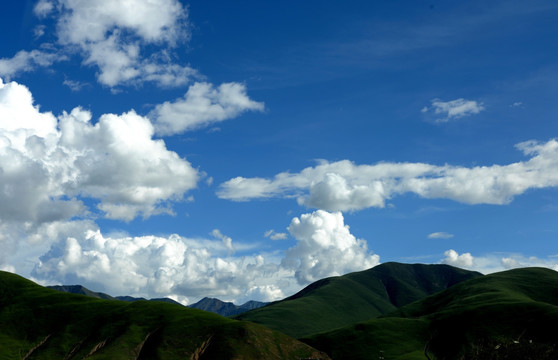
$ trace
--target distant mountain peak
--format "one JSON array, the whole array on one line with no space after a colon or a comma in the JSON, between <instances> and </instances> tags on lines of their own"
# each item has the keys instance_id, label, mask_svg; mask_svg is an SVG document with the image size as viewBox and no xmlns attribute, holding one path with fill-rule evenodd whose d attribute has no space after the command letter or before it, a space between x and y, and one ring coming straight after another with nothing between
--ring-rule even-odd
<instances>
[{"instance_id":1,"label":"distant mountain peak","mask_svg":"<svg viewBox=\"0 0 558 360\"><path fill-rule=\"evenodd\" d=\"M204 297L204 298L194 304L188 306L189 307L211 312L224 316L229 316L238 315L250 310L262 307L268 304L267 303L255 301L249 301L239 306L231 302L225 302L215 298Z\"/></svg>"}]
</instances>

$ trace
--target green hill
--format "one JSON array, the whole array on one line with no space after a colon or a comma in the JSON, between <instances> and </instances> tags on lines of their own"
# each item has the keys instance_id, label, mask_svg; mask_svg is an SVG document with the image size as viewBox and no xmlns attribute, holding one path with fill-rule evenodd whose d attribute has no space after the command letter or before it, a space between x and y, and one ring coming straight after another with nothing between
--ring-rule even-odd
<instances>
[{"instance_id":1,"label":"green hill","mask_svg":"<svg viewBox=\"0 0 558 360\"><path fill-rule=\"evenodd\" d=\"M381 354L386 359L425 359L425 350L431 359L522 359L545 360L558 359L558 331L556 327L558 320L558 273L549 269L537 268L524 268L493 274L463 282L441 292L403 307L388 315L303 339L307 343L327 353L334 359L377 359Z\"/></svg>"},{"instance_id":2,"label":"green hill","mask_svg":"<svg viewBox=\"0 0 558 360\"><path fill-rule=\"evenodd\" d=\"M242 314L234 318L255 322L297 338L331 330L363 321L394 311L399 307L443 290L465 280L481 276L482 274L445 265L436 265L385 263L365 271L357 272L338 277L332 277L317 281L296 294L284 300Z\"/></svg>"},{"instance_id":3,"label":"green hill","mask_svg":"<svg viewBox=\"0 0 558 360\"><path fill-rule=\"evenodd\" d=\"M159 302L139 301L131 303L107 300L60 292L42 287L12 273L0 272L0 359L109 359L113 360L128 359L296 359L309 357L323 359L328 357L306 345L281 333L253 324L229 319L210 313L177 305Z\"/></svg>"}]
</instances>

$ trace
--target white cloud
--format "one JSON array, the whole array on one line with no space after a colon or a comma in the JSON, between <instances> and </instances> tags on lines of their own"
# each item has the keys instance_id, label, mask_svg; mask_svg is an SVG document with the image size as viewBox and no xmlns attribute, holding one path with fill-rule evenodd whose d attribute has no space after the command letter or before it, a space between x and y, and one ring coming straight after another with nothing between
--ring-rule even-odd
<instances>
[{"instance_id":1,"label":"white cloud","mask_svg":"<svg viewBox=\"0 0 558 360\"><path fill-rule=\"evenodd\" d=\"M442 262L446 264L462 268L470 269L473 268L475 260L473 256L469 253L465 253L461 254L457 253L455 250L451 249L444 253L445 258Z\"/></svg>"},{"instance_id":2,"label":"white cloud","mask_svg":"<svg viewBox=\"0 0 558 360\"><path fill-rule=\"evenodd\" d=\"M245 85L237 83L225 83L216 88L212 84L206 83L194 83L188 90L184 97L173 102L166 102L157 106L148 116L153 119L158 134L165 135L175 134L205 126L209 124L226 120L237 116L243 112L250 110L255 111L263 111L264 107L263 103L253 101L246 94L246 89Z\"/></svg>"},{"instance_id":3,"label":"white cloud","mask_svg":"<svg viewBox=\"0 0 558 360\"><path fill-rule=\"evenodd\" d=\"M229 253L229 255L233 253L235 250L233 244L232 238L231 238L227 236L223 235L219 229L216 229L212 230L211 235L218 239L220 239L225 247L226 247Z\"/></svg>"},{"instance_id":4,"label":"white cloud","mask_svg":"<svg viewBox=\"0 0 558 360\"><path fill-rule=\"evenodd\" d=\"M454 237L454 235L450 233L444 232L435 232L428 235L429 240L430 239L449 239Z\"/></svg>"},{"instance_id":5,"label":"white cloud","mask_svg":"<svg viewBox=\"0 0 558 360\"><path fill-rule=\"evenodd\" d=\"M47 16L53 11L54 7L52 1L46 0L39 0L36 4L33 10L34 10L35 15L39 17L39 18L43 18Z\"/></svg>"},{"instance_id":6,"label":"white cloud","mask_svg":"<svg viewBox=\"0 0 558 360\"><path fill-rule=\"evenodd\" d=\"M173 64L168 55L168 49L172 48L180 41L186 41L189 37L187 19L187 10L178 0L139 0L131 2L127 1L100 0L93 2L86 0L58 0L59 11L57 27L58 43L65 47L78 46L81 50L85 64L99 67L98 79L100 83L112 87L120 85L137 84L150 81L162 86L182 86L197 72L190 67ZM142 50L147 44L159 46L161 50L149 56L142 55Z\"/></svg>"},{"instance_id":7,"label":"white cloud","mask_svg":"<svg viewBox=\"0 0 558 360\"><path fill-rule=\"evenodd\" d=\"M56 44L43 44L49 51L33 50L29 52L22 50L13 57L0 59L0 76L7 78L12 77L19 73L32 71L39 67L48 67L57 61L67 60L71 56L78 54L83 58L83 64L97 68L97 78L100 83L113 88L125 85L140 85L146 82L151 82L163 87L185 86L192 78L199 77L198 72L189 66L174 63L173 49L180 43L187 41L190 36L187 19L188 15L187 9L177 0L146 0L124 1L100 0L40 0L34 8L35 15L41 18L53 16L56 23L55 35L57 39ZM43 36L48 29L44 24L35 27L36 38Z\"/></svg>"},{"instance_id":8,"label":"white cloud","mask_svg":"<svg viewBox=\"0 0 558 360\"><path fill-rule=\"evenodd\" d=\"M491 253L474 256L468 252L460 254L454 250L449 250L444 253L445 258L440 261L447 264L480 272L485 274L503 271L515 268L532 267L545 267L553 270L558 271L558 258L555 256L550 256L545 259L533 256L528 256L521 254L495 253Z\"/></svg>"},{"instance_id":9,"label":"white cloud","mask_svg":"<svg viewBox=\"0 0 558 360\"><path fill-rule=\"evenodd\" d=\"M368 251L366 241L362 239L356 239L350 232L348 226L344 224L343 216L340 212L330 213L319 210L310 214L305 214L293 219L288 229L292 236L298 241L295 246L287 250L286 255L282 262L283 267L294 270L297 281L302 285L318 280L325 277L342 275L348 272L363 270L379 264L379 256Z\"/></svg>"},{"instance_id":10,"label":"white cloud","mask_svg":"<svg viewBox=\"0 0 558 360\"><path fill-rule=\"evenodd\" d=\"M544 267L549 268L553 270L558 271L558 258L554 257L543 259L533 256L528 257L523 255L517 254L512 254L501 258L501 262L502 266L506 269L520 268L525 267Z\"/></svg>"},{"instance_id":11,"label":"white cloud","mask_svg":"<svg viewBox=\"0 0 558 360\"><path fill-rule=\"evenodd\" d=\"M59 11L57 29L60 42L66 44L76 44L81 45L99 42L105 40L108 34L116 29L129 31L147 43L158 43L163 42L173 44L181 38L188 37L187 27L187 10L178 0L146 0L124 1L100 0L93 1L85 0L58 0L57 3Z\"/></svg>"},{"instance_id":12,"label":"white cloud","mask_svg":"<svg viewBox=\"0 0 558 360\"><path fill-rule=\"evenodd\" d=\"M284 297L283 290L272 284L288 283L292 273L281 269L278 265L267 261L262 255L235 257L227 257L228 247L224 242L201 239L190 239L174 235L166 237L149 236L135 237L104 236L95 225L83 228L80 233L74 233L67 237L61 237L42 258L33 271L33 276L44 283L79 283L94 289L116 295L128 294L136 296L158 297L167 296L189 302L195 301L204 296L217 296L229 300L245 300L253 296L265 301L276 300Z\"/></svg>"},{"instance_id":13,"label":"white cloud","mask_svg":"<svg viewBox=\"0 0 558 360\"><path fill-rule=\"evenodd\" d=\"M276 175L273 179L236 177L220 185L217 194L220 198L238 201L245 201L258 198L281 197L285 198L296 197L299 204L329 211L355 211L370 207L385 207L385 201L395 196L406 193L413 193L425 198L441 198L453 200L468 204L508 204L517 196L530 189L553 187L558 186L558 140L552 139L545 143L529 141L515 145L530 159L505 165L479 166L470 168L446 165L439 166L422 163L380 163L373 165L357 165L347 160L330 163L322 160L317 166L306 168L298 173L285 172Z\"/></svg>"},{"instance_id":14,"label":"white cloud","mask_svg":"<svg viewBox=\"0 0 558 360\"><path fill-rule=\"evenodd\" d=\"M466 116L480 113L484 108L483 104L476 101L460 98L453 100L444 102L439 99L433 99L431 102L432 107L425 107L420 111L424 113L432 112L436 115L442 115L445 117L436 119L439 122L445 122Z\"/></svg>"},{"instance_id":15,"label":"white cloud","mask_svg":"<svg viewBox=\"0 0 558 360\"><path fill-rule=\"evenodd\" d=\"M317 211L293 219L288 229L297 240L297 244L284 253L262 253L249 255L231 256L232 240L216 229L210 233L216 240L186 238L175 234L167 236L132 236L116 233L109 235L103 234L97 225L90 221L70 221L45 224L27 233L26 242L43 244L33 251L11 256L20 263L23 257L27 263L35 264L31 274L34 279L44 284L81 284L89 288L115 295L127 295L149 297L169 297L191 303L205 296L219 297L224 300L240 302L252 299L270 301L281 299L299 290L301 285L326 277L369 268L379 263L379 256L368 251L366 241L354 238L340 213ZM235 248L246 249L250 247L241 243ZM8 263L0 260L0 266L8 267Z\"/></svg>"},{"instance_id":16,"label":"white cloud","mask_svg":"<svg viewBox=\"0 0 558 360\"><path fill-rule=\"evenodd\" d=\"M99 200L98 207L108 218L130 220L139 215L146 217L163 212L170 212L168 201L181 200L185 192L196 187L199 174L188 162L166 148L163 140L153 140L153 127L148 119L138 115L133 111L119 115L109 114L102 115L96 124L91 123L92 114L78 107L56 118L53 114L40 112L33 104L32 95L25 86L13 82L6 84L0 81L0 190L0 217L4 220L40 223L66 219L82 214L87 210L81 201L84 197Z\"/></svg>"},{"instance_id":17,"label":"white cloud","mask_svg":"<svg viewBox=\"0 0 558 360\"><path fill-rule=\"evenodd\" d=\"M264 237L269 238L272 240L282 240L287 239L288 235L289 234L283 233L278 233L274 231L276 230L270 229L264 233Z\"/></svg>"},{"instance_id":18,"label":"white cloud","mask_svg":"<svg viewBox=\"0 0 558 360\"><path fill-rule=\"evenodd\" d=\"M34 71L37 67L47 67L58 61L64 61L68 59L66 55L60 55L48 52L37 50L33 50L29 52L21 49L13 58L4 58L0 59L0 76L9 79L17 74L17 73Z\"/></svg>"}]
</instances>

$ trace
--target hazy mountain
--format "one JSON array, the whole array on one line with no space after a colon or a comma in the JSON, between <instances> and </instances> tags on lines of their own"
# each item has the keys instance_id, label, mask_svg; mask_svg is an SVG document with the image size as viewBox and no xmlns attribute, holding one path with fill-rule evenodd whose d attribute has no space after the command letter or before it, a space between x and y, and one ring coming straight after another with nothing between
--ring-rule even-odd
<instances>
[{"instance_id":1,"label":"hazy mountain","mask_svg":"<svg viewBox=\"0 0 558 360\"><path fill-rule=\"evenodd\" d=\"M148 301L152 301L165 302L183 306L182 304L176 301L169 298L158 298L146 299L142 297L138 298L137 297L125 296L118 296L114 298L122 301L132 302L139 301L143 301L147 300Z\"/></svg>"},{"instance_id":2,"label":"hazy mountain","mask_svg":"<svg viewBox=\"0 0 558 360\"><path fill-rule=\"evenodd\" d=\"M142 301L130 302L107 300L57 291L43 287L12 273L0 272L0 359L110 359L250 359L296 359L305 358L328 359L326 355L290 337L255 324L233 320L207 312L167 303Z\"/></svg>"},{"instance_id":3,"label":"hazy mountain","mask_svg":"<svg viewBox=\"0 0 558 360\"><path fill-rule=\"evenodd\" d=\"M47 288L53 289L62 292L66 292L68 293L84 295L96 298L111 300L114 300L115 298L107 294L100 292L95 292L88 289L80 285L57 285L55 286L47 286Z\"/></svg>"},{"instance_id":4,"label":"hazy mountain","mask_svg":"<svg viewBox=\"0 0 558 360\"><path fill-rule=\"evenodd\" d=\"M153 301L166 302L181 305L180 303L169 298L160 298L148 299L141 297L123 296L119 296L113 297L107 294L101 292L97 292L90 290L86 288L81 285L57 285L53 286L47 286L47 288L53 289L62 292L84 295L96 298L111 300L118 300L130 302L141 301Z\"/></svg>"},{"instance_id":5,"label":"hazy mountain","mask_svg":"<svg viewBox=\"0 0 558 360\"><path fill-rule=\"evenodd\" d=\"M234 318L255 322L297 338L331 330L363 321L391 312L402 306L448 288L465 280L482 276L482 274L445 265L435 265L386 263L364 271L323 279L311 284L293 296L262 308L253 310L237 316Z\"/></svg>"},{"instance_id":6,"label":"hazy mountain","mask_svg":"<svg viewBox=\"0 0 558 360\"><path fill-rule=\"evenodd\" d=\"M251 301L239 306L231 302L224 302L218 299L205 297L196 303L188 306L190 307L198 309L215 313L224 316L231 316L243 313L247 311L262 307L268 304L264 302Z\"/></svg>"},{"instance_id":7,"label":"hazy mountain","mask_svg":"<svg viewBox=\"0 0 558 360\"><path fill-rule=\"evenodd\" d=\"M486 359L517 359L550 360L558 359L558 332L555 327L558 322L558 273L545 268L526 268L492 274L460 283L446 290L403 307L388 315L310 337L303 340L329 354L334 359L371 359L380 357L399 359L425 359L425 352L432 359L465 359L469 360Z\"/></svg>"}]
</instances>

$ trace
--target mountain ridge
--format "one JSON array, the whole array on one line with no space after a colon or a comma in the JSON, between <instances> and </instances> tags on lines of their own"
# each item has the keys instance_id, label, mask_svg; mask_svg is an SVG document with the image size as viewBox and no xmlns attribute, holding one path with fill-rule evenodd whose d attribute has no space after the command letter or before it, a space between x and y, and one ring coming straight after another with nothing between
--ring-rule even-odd
<instances>
[{"instance_id":1,"label":"mountain ridge","mask_svg":"<svg viewBox=\"0 0 558 360\"><path fill-rule=\"evenodd\" d=\"M545 268L522 268L487 275L467 280L445 290L404 306L391 313L379 317L301 339L305 342L326 352L334 359L370 359L372 354L399 359L424 359L426 354L433 359L466 359L470 360L493 359L514 359L553 360L558 358L558 339L554 330L558 317L558 272Z\"/></svg>"},{"instance_id":2,"label":"mountain ridge","mask_svg":"<svg viewBox=\"0 0 558 360\"><path fill-rule=\"evenodd\" d=\"M235 316L233 318L254 322L285 333L296 338L330 330L362 321L395 311L398 307L415 301L469 279L484 276L480 273L440 264L406 264L390 262L362 271L318 280L290 297L270 304L264 307Z\"/></svg>"},{"instance_id":3,"label":"mountain ridge","mask_svg":"<svg viewBox=\"0 0 558 360\"><path fill-rule=\"evenodd\" d=\"M87 358L92 360L99 359L123 360L134 359L228 359L238 358L249 359L296 359L305 358L330 359L326 355L311 347L283 334L252 323L237 321L204 311L162 302L137 301L133 302L109 300L62 292L41 286L16 274L0 271L0 359L65 359L70 360Z\"/></svg>"},{"instance_id":4,"label":"mountain ridge","mask_svg":"<svg viewBox=\"0 0 558 360\"><path fill-rule=\"evenodd\" d=\"M189 307L215 313L226 317L231 316L237 315L254 309L262 307L267 305L268 303L264 302L260 302L251 300L241 305L237 305L231 302L225 302L215 298L205 297L197 302L193 304L187 306Z\"/></svg>"}]
</instances>

